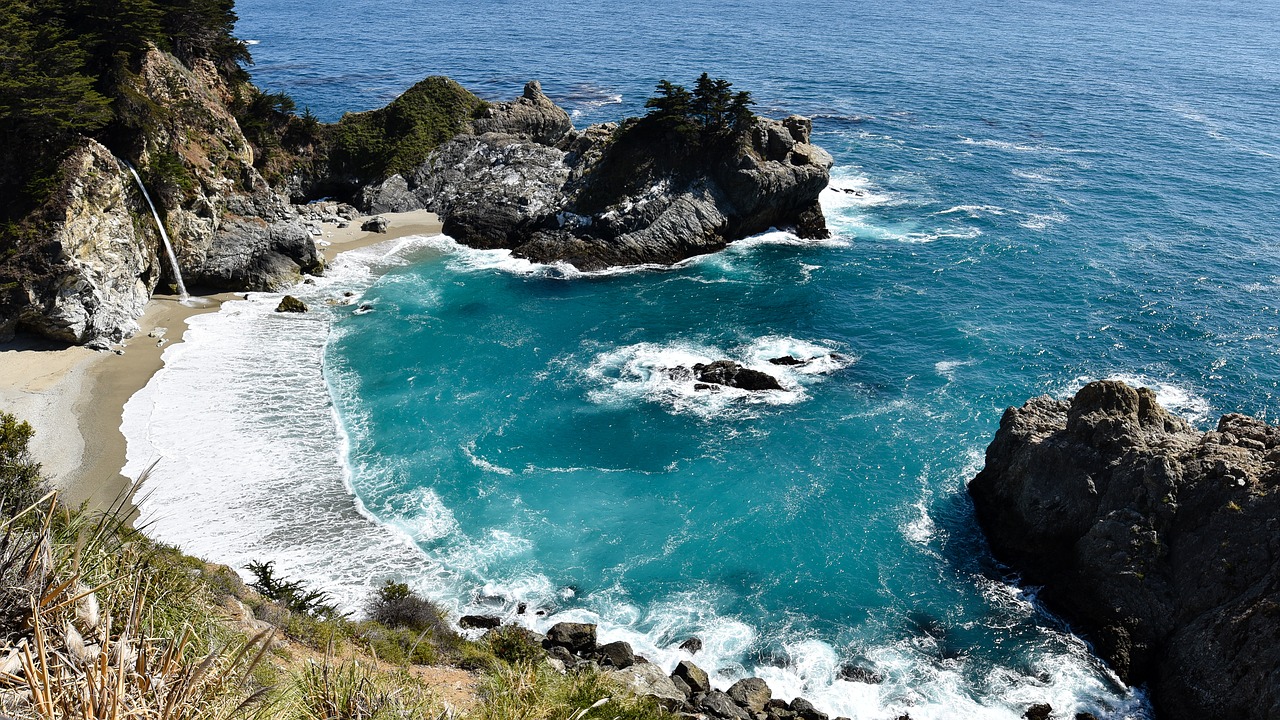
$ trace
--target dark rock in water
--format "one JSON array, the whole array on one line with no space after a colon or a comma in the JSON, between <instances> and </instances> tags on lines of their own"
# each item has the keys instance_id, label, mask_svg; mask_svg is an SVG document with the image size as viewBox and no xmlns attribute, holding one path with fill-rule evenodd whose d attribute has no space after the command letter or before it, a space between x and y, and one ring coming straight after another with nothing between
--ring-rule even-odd
<instances>
[{"instance_id":1,"label":"dark rock in water","mask_svg":"<svg viewBox=\"0 0 1280 720\"><path fill-rule=\"evenodd\" d=\"M816 709L809 701L803 698L796 698L790 703L790 708L797 716L803 720L829 720L829 716Z\"/></svg>"},{"instance_id":2,"label":"dark rock in water","mask_svg":"<svg viewBox=\"0 0 1280 720\"><path fill-rule=\"evenodd\" d=\"M379 216L374 216L362 222L361 226L361 230L367 232L386 233L388 228L389 222L386 218Z\"/></svg>"},{"instance_id":3,"label":"dark rock in water","mask_svg":"<svg viewBox=\"0 0 1280 720\"><path fill-rule=\"evenodd\" d=\"M758 678L745 678L734 683L727 692L728 696L736 703L750 711L755 712L762 711L767 703L772 697L772 693L766 682Z\"/></svg>"},{"instance_id":4,"label":"dark rock in water","mask_svg":"<svg viewBox=\"0 0 1280 720\"><path fill-rule=\"evenodd\" d=\"M720 691L708 691L699 704L701 708L715 717L727 720L751 720L751 716L736 704L730 696Z\"/></svg>"},{"instance_id":5,"label":"dark rock in water","mask_svg":"<svg viewBox=\"0 0 1280 720\"><path fill-rule=\"evenodd\" d=\"M881 684L884 680L884 676L874 670L853 664L846 664L840 668L839 675L840 679L851 682L857 682L869 684Z\"/></svg>"},{"instance_id":6,"label":"dark rock in water","mask_svg":"<svg viewBox=\"0 0 1280 720\"><path fill-rule=\"evenodd\" d=\"M1025 712L1023 716L1026 720L1049 720L1052 716L1052 707L1048 704L1041 703L1030 706Z\"/></svg>"},{"instance_id":7,"label":"dark rock in water","mask_svg":"<svg viewBox=\"0 0 1280 720\"><path fill-rule=\"evenodd\" d=\"M756 118L722 141L688 148L662 124L638 120L574 130L567 114L548 100L537 83L531 81L520 99L487 107L471 123L471 130L443 144L406 180L413 195L442 218L446 234L474 248L511 248L516 256L544 263L563 261L585 270L644 263L668 263L722 249L728 242L776 227L791 227L804 237L829 236L817 197L829 179L831 156L810 143L810 121L796 117L781 121ZM388 194L379 186L377 196Z\"/></svg>"},{"instance_id":8,"label":"dark rock in water","mask_svg":"<svg viewBox=\"0 0 1280 720\"><path fill-rule=\"evenodd\" d=\"M712 384L704 383L694 383L694 391L716 391L718 388Z\"/></svg>"},{"instance_id":9,"label":"dark rock in water","mask_svg":"<svg viewBox=\"0 0 1280 720\"><path fill-rule=\"evenodd\" d=\"M291 295L285 295L277 306L274 312L281 313L304 313L308 312L308 308L304 302L297 298Z\"/></svg>"},{"instance_id":10,"label":"dark rock in water","mask_svg":"<svg viewBox=\"0 0 1280 720\"><path fill-rule=\"evenodd\" d=\"M679 646L679 648L688 652L691 654L697 654L703 647L703 643L699 637L691 637L683 641ZM704 389L698 387L696 384L694 389Z\"/></svg>"},{"instance_id":11,"label":"dark rock in water","mask_svg":"<svg viewBox=\"0 0 1280 720\"><path fill-rule=\"evenodd\" d=\"M709 678L706 672L690 661L681 661L672 672L672 677L677 677L684 681L693 693L705 693L711 690Z\"/></svg>"},{"instance_id":12,"label":"dark rock in water","mask_svg":"<svg viewBox=\"0 0 1280 720\"><path fill-rule=\"evenodd\" d=\"M617 669L625 669L635 664L635 657L631 645L624 641L617 641L600 646L595 653L602 665L610 666Z\"/></svg>"},{"instance_id":13,"label":"dark rock in water","mask_svg":"<svg viewBox=\"0 0 1280 720\"><path fill-rule=\"evenodd\" d=\"M796 358L790 355L786 355L768 360L772 365L786 366L804 365L807 361Z\"/></svg>"},{"instance_id":14,"label":"dark rock in water","mask_svg":"<svg viewBox=\"0 0 1280 720\"><path fill-rule=\"evenodd\" d=\"M1086 712L1080 712L1075 715L1075 720L1099 720L1094 714Z\"/></svg>"},{"instance_id":15,"label":"dark rock in water","mask_svg":"<svg viewBox=\"0 0 1280 720\"><path fill-rule=\"evenodd\" d=\"M549 646L561 646L576 654L588 654L596 649L596 626L592 624L561 622L551 627L547 634L547 642Z\"/></svg>"},{"instance_id":16,"label":"dark rock in water","mask_svg":"<svg viewBox=\"0 0 1280 720\"><path fill-rule=\"evenodd\" d=\"M465 615L460 618L458 625L464 629L492 629L501 626L503 620L499 617L486 615Z\"/></svg>"},{"instance_id":17,"label":"dark rock in water","mask_svg":"<svg viewBox=\"0 0 1280 720\"><path fill-rule=\"evenodd\" d=\"M720 360L707 364L696 364L693 368L696 378L705 383L711 383L753 391L774 390L783 390L782 386L778 383L777 379L767 373L744 367L737 363L729 360Z\"/></svg>"},{"instance_id":18,"label":"dark rock in water","mask_svg":"<svg viewBox=\"0 0 1280 720\"><path fill-rule=\"evenodd\" d=\"M516 609L517 614L525 614L527 610L527 604L524 602L519 602L517 606L517 611Z\"/></svg>"},{"instance_id":19,"label":"dark rock in water","mask_svg":"<svg viewBox=\"0 0 1280 720\"><path fill-rule=\"evenodd\" d=\"M1160 406L1151 390L1131 388L1121 382L1103 381L1084 386L1069 403L1042 396L1005 412L982 471L968 485L977 516L995 555L1019 571L1027 583L1044 586L1039 598L1094 640L1094 646L1127 684L1147 683L1158 716L1170 720L1227 717L1251 720L1280 717L1280 547L1280 428L1238 414L1221 417L1216 432L1200 433Z\"/></svg>"}]
</instances>

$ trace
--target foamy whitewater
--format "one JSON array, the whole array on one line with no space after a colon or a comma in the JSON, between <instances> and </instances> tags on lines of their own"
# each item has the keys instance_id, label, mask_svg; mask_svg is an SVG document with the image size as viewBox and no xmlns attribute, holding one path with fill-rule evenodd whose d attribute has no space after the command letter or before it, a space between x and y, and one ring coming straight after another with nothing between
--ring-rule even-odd
<instances>
[{"instance_id":1,"label":"foamy whitewater","mask_svg":"<svg viewBox=\"0 0 1280 720\"><path fill-rule=\"evenodd\" d=\"M533 77L583 125L638 113L658 78L689 81L707 69L755 92L762 114L805 113L837 163L822 202L834 237L816 242L773 231L676 265L584 273L422 237L343 254L325 278L291 289L314 309L304 316L272 313L280 295L261 294L193 319L185 341L166 350L166 366L125 409L129 476L152 466L139 503L159 538L236 568L260 559L328 591L352 609L384 578L402 578L458 613L497 614L541 630L562 619L598 622L603 640L624 639L668 670L687 655L675 647L692 634L705 642L695 659L722 689L745 674L763 677L778 697L806 696L834 717L1018 718L1030 703L1049 702L1060 717L1149 718L1148 707L990 558L965 492L1005 409L1040 393L1065 398L1091 379L1114 378L1152 387L1165 405L1205 429L1224 411L1272 417L1280 360L1276 102L1280 80L1274 9L1262 4L1062 7L1035 3L806 5L690 3L631 6L622 36L613 5L585 0L476 17L472 5L323 2L305 16L279 0L243 0L241 35L256 38L254 79L328 119L381 104L428 73L446 72L489 99L512 97ZM778 377L782 391L701 391L678 368L728 358ZM882 674L880 685L839 679L846 665Z\"/></svg>"}]
</instances>

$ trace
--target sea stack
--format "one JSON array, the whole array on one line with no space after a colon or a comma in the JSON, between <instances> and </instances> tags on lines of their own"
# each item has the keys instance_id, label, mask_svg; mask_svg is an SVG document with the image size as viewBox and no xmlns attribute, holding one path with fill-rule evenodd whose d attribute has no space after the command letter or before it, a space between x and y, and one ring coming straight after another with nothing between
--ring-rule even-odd
<instances>
[{"instance_id":1,"label":"sea stack","mask_svg":"<svg viewBox=\"0 0 1280 720\"><path fill-rule=\"evenodd\" d=\"M1236 413L1222 416L1215 431L1199 432L1163 408L1149 389L1135 389L1115 380L1089 383L1068 402L1040 396L1005 412L982 471L969 484L978 518L996 556L1022 575L1025 584L1045 586L1040 597L1093 641L1096 649L1127 684L1147 683L1160 717L1176 720L1211 717L1256 720L1280 717L1280 454L1280 428Z\"/></svg>"}]
</instances>

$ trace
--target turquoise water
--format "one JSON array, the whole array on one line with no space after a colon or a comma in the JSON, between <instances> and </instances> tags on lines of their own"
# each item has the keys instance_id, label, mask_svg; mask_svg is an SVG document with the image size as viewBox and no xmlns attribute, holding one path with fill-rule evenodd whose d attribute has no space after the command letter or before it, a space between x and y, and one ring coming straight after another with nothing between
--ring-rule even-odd
<instances>
[{"instance_id":1,"label":"turquoise water","mask_svg":"<svg viewBox=\"0 0 1280 720\"><path fill-rule=\"evenodd\" d=\"M1092 378L1119 377L1154 387L1168 405L1204 428L1222 411L1272 415L1279 368L1280 200L1280 8L1270 3L975 3L518 3L323 3L305 16L278 0L241 1L240 35L253 39L259 84L288 91L324 118L379 105L427 73L449 74L491 99L511 96L534 77L583 124L636 113L657 78L691 79L704 69L754 91L764 114L811 114L817 141L836 157L832 187L823 198L834 240L808 244L776 232L672 269L578 276L437 242L372 285L361 299L373 312L339 310L325 354L327 375L349 443L350 483L368 510L421 547L433 591L459 608L512 614L525 601L530 625L586 617L669 663L681 656L669 646L695 633L709 642L699 661L729 678L751 672L835 712L869 718L910 707L913 717L1020 716L1020 703L1038 701L1120 717L1144 715L1143 700L1116 683L1082 646L1005 580L986 552L964 492L1005 407L1042 393L1065 395ZM700 393L663 372L672 365L728 357L778 373L787 391L762 395ZM838 666L851 660L887 675L881 687L837 681ZM816 360L796 372L765 362L785 352Z\"/></svg>"}]
</instances>

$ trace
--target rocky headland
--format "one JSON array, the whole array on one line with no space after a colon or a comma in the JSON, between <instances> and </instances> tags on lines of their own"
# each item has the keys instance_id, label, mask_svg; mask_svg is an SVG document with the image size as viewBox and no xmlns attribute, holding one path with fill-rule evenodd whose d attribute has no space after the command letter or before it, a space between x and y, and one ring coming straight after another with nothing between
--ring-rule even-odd
<instances>
[{"instance_id":1,"label":"rocky headland","mask_svg":"<svg viewBox=\"0 0 1280 720\"><path fill-rule=\"evenodd\" d=\"M1240 414L1224 415L1214 431L1200 433L1159 405L1153 392L1110 380L1088 384L1068 402L1040 396L1006 412L986 453L986 466L969 484L978 519L996 556L1020 574L1025 584L1044 587L1038 597L1081 632L1126 684L1146 684L1160 717L1175 720L1203 718L1280 718L1280 428Z\"/></svg>"},{"instance_id":2,"label":"rocky headland","mask_svg":"<svg viewBox=\"0 0 1280 720\"><path fill-rule=\"evenodd\" d=\"M474 248L510 248L518 256L541 262L566 262L589 271L616 265L671 262L721 249L730 241L780 226L807 236L826 236L825 222L816 198L827 182L832 158L810 142L807 119L767 120L748 113L727 130L703 137L642 118L579 129L532 81L516 101L488 104L447 78L428 77L381 110L349 114L332 126L295 114L287 97L261 93L243 78L201 58L182 59L153 45L142 51L115 91L127 125L71 138L37 205L10 216L0 236L0 339L22 331L74 344L116 343L136 331L136 320L152 293L176 286L155 222L130 170L136 166L169 233L181 277L196 291L278 290L324 269L315 241L323 223L347 224L360 215L428 209L441 216L446 234ZM11 186L24 179L4 177Z\"/></svg>"}]
</instances>

